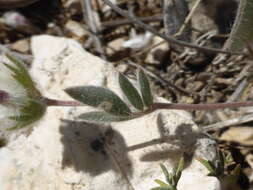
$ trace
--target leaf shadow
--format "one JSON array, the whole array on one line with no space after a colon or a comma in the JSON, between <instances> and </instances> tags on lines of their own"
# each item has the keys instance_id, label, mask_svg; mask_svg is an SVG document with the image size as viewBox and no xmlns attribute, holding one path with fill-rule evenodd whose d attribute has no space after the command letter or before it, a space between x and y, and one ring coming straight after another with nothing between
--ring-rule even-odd
<instances>
[{"instance_id":1,"label":"leaf shadow","mask_svg":"<svg viewBox=\"0 0 253 190\"><path fill-rule=\"evenodd\" d=\"M128 151L132 151L138 149L144 148L144 147L157 145L166 144L165 148L158 148L141 156L140 160L145 162L149 162L163 160L170 160L174 162L178 161L182 156L185 158L187 165L191 163L194 151L195 151L197 144L197 139L201 136L195 132L194 132L192 128L192 124L182 124L176 127L175 131L174 132L170 131L170 127L164 127L164 123L160 114L159 116L158 114L157 121L158 130L160 134L160 138L155 139L139 144L129 147L128 146Z\"/></svg>"},{"instance_id":2,"label":"leaf shadow","mask_svg":"<svg viewBox=\"0 0 253 190\"><path fill-rule=\"evenodd\" d=\"M62 164L62 168L73 167L77 172L81 171L86 172L93 176L95 176L114 169L115 172L122 172L117 169L121 167L117 165L123 164L129 166L124 168L124 172L131 176L132 172L132 164L130 160L127 155L126 146L125 141L121 134L114 130L110 127L106 126L101 126L94 124L83 122L68 120L63 120L62 125L60 128L60 132L62 135L61 140L64 147Z\"/></svg>"}]
</instances>

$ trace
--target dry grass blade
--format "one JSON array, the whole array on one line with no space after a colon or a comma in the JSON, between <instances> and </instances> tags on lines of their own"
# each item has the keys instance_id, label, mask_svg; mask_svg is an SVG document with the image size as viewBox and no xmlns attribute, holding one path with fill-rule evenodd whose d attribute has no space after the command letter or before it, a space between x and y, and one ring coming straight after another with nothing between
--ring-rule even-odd
<instances>
[{"instance_id":1,"label":"dry grass blade","mask_svg":"<svg viewBox=\"0 0 253 190\"><path fill-rule=\"evenodd\" d=\"M209 125L201 127L203 130L204 131L217 130L227 127L231 126L236 125L242 124L248 122L253 121L253 114L247 114L249 115L242 116L224 121Z\"/></svg>"},{"instance_id":2,"label":"dry grass blade","mask_svg":"<svg viewBox=\"0 0 253 190\"><path fill-rule=\"evenodd\" d=\"M92 9L91 1L89 0L81 0L82 4L83 14L87 24L88 24L89 28L91 31L91 33L90 33L94 43L97 51L100 53L101 57L105 60L105 53L100 39L97 34L98 34L100 30L99 27L100 24L97 22L99 22L98 18L100 18L94 14L96 14Z\"/></svg>"}]
</instances>

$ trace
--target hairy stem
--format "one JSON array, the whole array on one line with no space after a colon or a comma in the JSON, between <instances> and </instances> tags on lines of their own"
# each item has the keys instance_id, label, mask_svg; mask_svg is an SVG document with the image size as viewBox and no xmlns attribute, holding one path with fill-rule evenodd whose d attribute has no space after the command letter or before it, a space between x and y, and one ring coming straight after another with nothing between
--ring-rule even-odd
<instances>
[{"instance_id":1,"label":"hairy stem","mask_svg":"<svg viewBox=\"0 0 253 190\"><path fill-rule=\"evenodd\" d=\"M162 109L169 109L186 110L213 110L229 108L247 107L253 106L253 102L251 101L248 101L244 102L240 102L222 103L215 103L197 104L183 104L177 103L179 104L167 103L155 103L153 104L151 109L153 110Z\"/></svg>"},{"instance_id":2,"label":"hairy stem","mask_svg":"<svg viewBox=\"0 0 253 190\"><path fill-rule=\"evenodd\" d=\"M248 107L253 106L253 101L247 101L243 102L239 102L221 103L214 103L198 104L194 104L174 103L155 103L148 109L143 112L137 113L135 114L140 115L142 115L147 114L156 110L161 109L167 109L186 110L207 110L205 111L212 110L223 109L227 108L231 108ZM75 101L63 101L54 99L44 98L43 99L44 101L47 106L86 106L85 104Z\"/></svg>"},{"instance_id":3,"label":"hairy stem","mask_svg":"<svg viewBox=\"0 0 253 190\"><path fill-rule=\"evenodd\" d=\"M85 105L79 102L75 101L64 101L53 99L46 98L44 97L43 99L44 103L48 106L85 106Z\"/></svg>"},{"instance_id":4,"label":"hairy stem","mask_svg":"<svg viewBox=\"0 0 253 190\"><path fill-rule=\"evenodd\" d=\"M0 90L0 104L6 103L9 99L10 97L8 93L2 90Z\"/></svg>"}]
</instances>

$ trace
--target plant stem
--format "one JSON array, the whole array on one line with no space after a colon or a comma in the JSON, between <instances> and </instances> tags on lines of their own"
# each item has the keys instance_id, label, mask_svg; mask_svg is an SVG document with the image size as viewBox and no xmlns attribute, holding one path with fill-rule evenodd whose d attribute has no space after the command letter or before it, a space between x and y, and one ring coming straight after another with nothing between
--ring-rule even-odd
<instances>
[{"instance_id":1,"label":"plant stem","mask_svg":"<svg viewBox=\"0 0 253 190\"><path fill-rule=\"evenodd\" d=\"M8 102L9 98L9 94L6 92L2 90L0 90L0 104Z\"/></svg>"},{"instance_id":2,"label":"plant stem","mask_svg":"<svg viewBox=\"0 0 253 190\"><path fill-rule=\"evenodd\" d=\"M212 110L223 109L227 108L231 108L248 107L253 106L253 101L247 101L243 102L239 102L221 103L214 103L198 104L170 103L154 103L150 108L143 112L142 113L141 115L149 113L159 109L167 109L186 110L207 110L205 111ZM44 96L43 100L47 106L86 106L85 104L75 101L63 101L54 99L46 98Z\"/></svg>"},{"instance_id":3,"label":"plant stem","mask_svg":"<svg viewBox=\"0 0 253 190\"><path fill-rule=\"evenodd\" d=\"M159 109L169 109L186 110L213 110L229 108L247 107L253 106L253 101L248 101L244 102L239 102L221 103L215 103L197 104L183 104L177 103L179 104L167 103L154 103L151 108L153 111Z\"/></svg>"},{"instance_id":4,"label":"plant stem","mask_svg":"<svg viewBox=\"0 0 253 190\"><path fill-rule=\"evenodd\" d=\"M46 98L44 96L43 100L47 106L85 106L85 105L79 102L73 101L63 101L54 99Z\"/></svg>"}]
</instances>

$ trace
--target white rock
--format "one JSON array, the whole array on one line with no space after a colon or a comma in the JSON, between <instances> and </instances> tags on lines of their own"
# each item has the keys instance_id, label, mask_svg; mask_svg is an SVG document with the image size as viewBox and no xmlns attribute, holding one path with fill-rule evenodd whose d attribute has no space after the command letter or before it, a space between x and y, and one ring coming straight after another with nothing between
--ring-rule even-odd
<instances>
[{"instance_id":1,"label":"white rock","mask_svg":"<svg viewBox=\"0 0 253 190\"><path fill-rule=\"evenodd\" d=\"M133 49L134 50L138 50L142 49L146 47L151 43L153 36L154 35L150 32L147 32L143 35L138 35L134 34L132 38L126 41L122 44L122 47L127 48Z\"/></svg>"},{"instance_id":2,"label":"white rock","mask_svg":"<svg viewBox=\"0 0 253 190\"><path fill-rule=\"evenodd\" d=\"M81 37L85 37L83 36L87 34L87 33L83 27L80 23L73 20L68 20L66 24L65 23L65 28L69 33L75 37L77 37L79 40Z\"/></svg>"},{"instance_id":3,"label":"white rock","mask_svg":"<svg viewBox=\"0 0 253 190\"><path fill-rule=\"evenodd\" d=\"M210 159L215 158L214 142L199 135L197 128L187 112L162 110L134 120L111 124L111 127L84 123L76 119L79 114L93 109L89 107L49 107L44 118L35 124L33 132L28 137L20 136L5 147L0 150L0 184L1 190L117 190L147 190L156 186L154 179L164 179L158 163L164 163L170 169L176 164L184 152L188 155L188 163L179 182L179 190L200 190L204 189L213 190L220 189L216 178L206 176L207 171L199 162L194 159L195 155ZM35 59L32 66L31 73L39 88L46 97L70 100L69 96L64 93L63 89L71 86L86 85L106 86L114 91L122 97L117 80L117 73L111 64L107 63L83 50L77 42L69 39L47 36L32 37L32 49Z\"/></svg>"}]
</instances>

